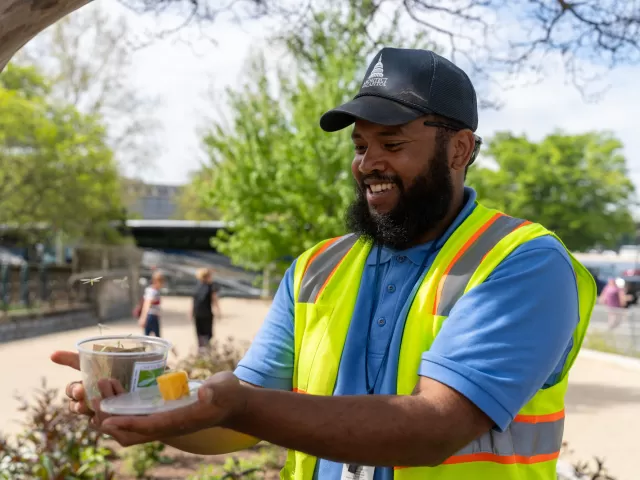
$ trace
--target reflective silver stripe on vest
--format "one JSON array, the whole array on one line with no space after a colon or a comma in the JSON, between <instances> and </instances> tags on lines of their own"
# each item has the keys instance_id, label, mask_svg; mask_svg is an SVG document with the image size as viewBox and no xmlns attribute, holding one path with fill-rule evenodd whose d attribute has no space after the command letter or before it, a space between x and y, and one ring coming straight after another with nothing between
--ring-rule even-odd
<instances>
[{"instance_id":1,"label":"reflective silver stripe on vest","mask_svg":"<svg viewBox=\"0 0 640 480\"><path fill-rule=\"evenodd\" d=\"M526 222L524 220L506 216L500 216L476 239L454 264L446 276L437 307L436 314L442 316L449 316L451 309L463 294L467 284L485 256L496 244L517 227Z\"/></svg>"},{"instance_id":2,"label":"reflective silver stripe on vest","mask_svg":"<svg viewBox=\"0 0 640 480\"><path fill-rule=\"evenodd\" d=\"M522 423L514 421L504 433L491 430L472 442L454 455L451 459L454 463L457 456L487 453L502 456L511 456L515 455L525 457L554 454L561 450L564 426L564 417L555 421L536 423Z\"/></svg>"},{"instance_id":3,"label":"reflective silver stripe on vest","mask_svg":"<svg viewBox=\"0 0 640 480\"><path fill-rule=\"evenodd\" d=\"M303 277L298 297L298 303L314 303L320 290L325 284L329 276L347 253L355 243L358 237L354 234L351 234L341 237L330 245L315 258L308 267Z\"/></svg>"}]
</instances>

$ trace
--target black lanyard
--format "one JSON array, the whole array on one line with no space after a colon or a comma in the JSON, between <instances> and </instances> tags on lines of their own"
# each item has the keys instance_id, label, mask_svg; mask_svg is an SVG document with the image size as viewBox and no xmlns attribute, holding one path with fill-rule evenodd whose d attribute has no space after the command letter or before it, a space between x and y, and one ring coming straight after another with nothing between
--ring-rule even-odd
<instances>
[{"instance_id":1,"label":"black lanyard","mask_svg":"<svg viewBox=\"0 0 640 480\"><path fill-rule=\"evenodd\" d=\"M381 248L378 244L377 249L376 263L374 277L374 295L370 310L368 330L365 348L365 377L367 394L373 393L379 377L389 353L393 337L393 331L390 335L383 357L372 385L370 384L369 379L368 357L372 323L379 297L379 284L380 278L379 269L381 254ZM412 283L412 288L419 281L425 267L430 258L436 250L441 237L439 235L433 242L424 258ZM409 289L409 294L412 292Z\"/></svg>"}]
</instances>

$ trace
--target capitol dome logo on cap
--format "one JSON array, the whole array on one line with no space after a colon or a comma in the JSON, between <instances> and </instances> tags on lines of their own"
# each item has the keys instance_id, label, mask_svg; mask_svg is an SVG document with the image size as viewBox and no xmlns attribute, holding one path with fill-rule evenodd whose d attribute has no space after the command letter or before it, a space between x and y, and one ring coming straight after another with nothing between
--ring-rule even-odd
<instances>
[{"instance_id":1,"label":"capitol dome logo on cap","mask_svg":"<svg viewBox=\"0 0 640 480\"><path fill-rule=\"evenodd\" d=\"M382 61L382 54L380 54L379 58L368 78L364 82L361 88L364 88L385 86L388 79L384 77L384 69Z\"/></svg>"}]
</instances>

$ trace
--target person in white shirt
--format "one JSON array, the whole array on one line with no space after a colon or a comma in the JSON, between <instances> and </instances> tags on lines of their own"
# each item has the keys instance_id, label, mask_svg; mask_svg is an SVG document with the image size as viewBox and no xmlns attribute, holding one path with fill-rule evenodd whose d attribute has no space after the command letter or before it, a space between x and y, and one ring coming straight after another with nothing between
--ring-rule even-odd
<instances>
[{"instance_id":1,"label":"person in white shirt","mask_svg":"<svg viewBox=\"0 0 640 480\"><path fill-rule=\"evenodd\" d=\"M144 335L150 335L152 332L156 337L160 337L161 296L160 291L164 283L164 275L159 271L155 271L152 276L151 281L151 285L145 289L144 300L140 316L138 320L138 325L144 329Z\"/></svg>"}]
</instances>

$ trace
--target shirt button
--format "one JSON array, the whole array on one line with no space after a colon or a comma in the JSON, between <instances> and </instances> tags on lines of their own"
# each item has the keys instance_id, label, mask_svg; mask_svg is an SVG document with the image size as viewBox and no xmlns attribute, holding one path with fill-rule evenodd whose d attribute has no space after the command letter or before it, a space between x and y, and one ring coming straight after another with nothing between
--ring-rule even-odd
<instances>
[{"instance_id":1,"label":"shirt button","mask_svg":"<svg viewBox=\"0 0 640 480\"><path fill-rule=\"evenodd\" d=\"M387 323L386 322L385 318L380 318L378 321L379 326L383 326Z\"/></svg>"},{"instance_id":2,"label":"shirt button","mask_svg":"<svg viewBox=\"0 0 640 480\"><path fill-rule=\"evenodd\" d=\"M387 287L388 292L392 293L395 292L396 288L395 285L391 284L390 283Z\"/></svg>"},{"instance_id":3,"label":"shirt button","mask_svg":"<svg viewBox=\"0 0 640 480\"><path fill-rule=\"evenodd\" d=\"M406 259L406 257L404 256L399 256L396 258L399 263L403 263Z\"/></svg>"}]
</instances>

